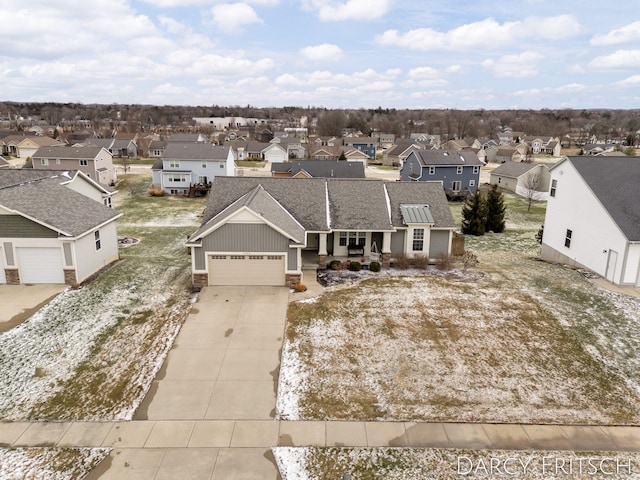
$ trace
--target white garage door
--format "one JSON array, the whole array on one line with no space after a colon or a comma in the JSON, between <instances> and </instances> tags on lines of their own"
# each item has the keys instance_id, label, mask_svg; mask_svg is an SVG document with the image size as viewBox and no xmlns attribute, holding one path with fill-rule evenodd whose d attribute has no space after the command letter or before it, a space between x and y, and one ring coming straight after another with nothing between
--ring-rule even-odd
<instances>
[{"instance_id":1,"label":"white garage door","mask_svg":"<svg viewBox=\"0 0 640 480\"><path fill-rule=\"evenodd\" d=\"M5 284L6 282L6 278L4 268L4 253L2 247L0 247L0 284Z\"/></svg>"},{"instance_id":2,"label":"white garage door","mask_svg":"<svg viewBox=\"0 0 640 480\"><path fill-rule=\"evenodd\" d=\"M64 283L64 275L61 249L57 248L23 248L17 248L17 253L20 279L22 284L59 284Z\"/></svg>"},{"instance_id":3,"label":"white garage door","mask_svg":"<svg viewBox=\"0 0 640 480\"><path fill-rule=\"evenodd\" d=\"M285 285L285 269L284 256L276 255L213 255L209 257L209 285L252 285L281 286Z\"/></svg>"}]
</instances>

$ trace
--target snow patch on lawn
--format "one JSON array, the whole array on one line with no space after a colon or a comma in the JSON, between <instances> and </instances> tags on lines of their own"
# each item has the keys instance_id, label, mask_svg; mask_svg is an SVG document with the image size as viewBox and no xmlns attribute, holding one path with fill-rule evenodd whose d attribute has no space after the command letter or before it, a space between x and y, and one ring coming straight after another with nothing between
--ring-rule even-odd
<instances>
[{"instance_id":1,"label":"snow patch on lawn","mask_svg":"<svg viewBox=\"0 0 640 480\"><path fill-rule=\"evenodd\" d=\"M102 461L104 460L112 449L108 448L67 448L63 449L45 448L19 448L15 449L0 449L0 478L5 479L54 480L74 480L83 478Z\"/></svg>"}]
</instances>

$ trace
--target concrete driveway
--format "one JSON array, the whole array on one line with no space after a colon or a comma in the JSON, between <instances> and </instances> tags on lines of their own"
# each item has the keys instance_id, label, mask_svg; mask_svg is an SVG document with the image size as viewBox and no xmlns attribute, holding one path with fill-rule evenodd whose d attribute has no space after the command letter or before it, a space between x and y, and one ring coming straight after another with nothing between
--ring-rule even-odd
<instances>
[{"instance_id":1,"label":"concrete driveway","mask_svg":"<svg viewBox=\"0 0 640 480\"><path fill-rule=\"evenodd\" d=\"M0 332L6 331L21 323L37 311L54 297L66 289L67 285L38 284L36 285L0 285Z\"/></svg>"},{"instance_id":2,"label":"concrete driveway","mask_svg":"<svg viewBox=\"0 0 640 480\"><path fill-rule=\"evenodd\" d=\"M289 292L286 287L207 287L201 292L149 392L132 422L121 426L123 432L127 429L139 430L136 434L157 449L131 449L132 432L115 435L111 445L115 448L108 458L88 478L103 480L129 478L137 470L142 478L156 479L167 478L275 480L280 477L270 449L263 445L276 446L280 423L275 420L276 393ZM176 446L176 440L200 447L192 451L170 448ZM187 462L194 462L193 471L186 472Z\"/></svg>"}]
</instances>

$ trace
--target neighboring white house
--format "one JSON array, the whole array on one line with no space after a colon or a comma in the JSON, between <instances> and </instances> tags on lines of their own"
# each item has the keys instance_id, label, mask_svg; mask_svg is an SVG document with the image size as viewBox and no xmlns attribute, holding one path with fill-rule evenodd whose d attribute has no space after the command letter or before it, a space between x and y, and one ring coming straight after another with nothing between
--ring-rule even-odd
<instances>
[{"instance_id":1,"label":"neighboring white house","mask_svg":"<svg viewBox=\"0 0 640 480\"><path fill-rule=\"evenodd\" d=\"M112 194L82 173L75 171L65 171L18 169L0 170L0 284L66 284L75 285L84 281L104 267L118 259L118 244L115 222L122 215L105 205Z\"/></svg>"},{"instance_id":2,"label":"neighboring white house","mask_svg":"<svg viewBox=\"0 0 640 480\"><path fill-rule=\"evenodd\" d=\"M542 257L547 260L588 268L615 284L640 286L640 196L637 189L640 184L640 160L636 157L621 156L617 157L575 156L565 158L551 168L551 182L545 220L542 244Z\"/></svg>"},{"instance_id":3,"label":"neighboring white house","mask_svg":"<svg viewBox=\"0 0 640 480\"><path fill-rule=\"evenodd\" d=\"M224 176L233 176L235 172L235 157L232 149L227 146L219 146L208 143L178 143L168 142L163 157L155 162L152 168L153 183L160 186L167 194L180 195L187 195L195 188L200 188L199 192L205 192L215 177Z\"/></svg>"},{"instance_id":4,"label":"neighboring white house","mask_svg":"<svg viewBox=\"0 0 640 480\"><path fill-rule=\"evenodd\" d=\"M490 177L490 184L515 193L526 198L531 198L534 200L546 200L548 193L550 182L550 175L548 165L509 161L502 164L491 172Z\"/></svg>"}]
</instances>

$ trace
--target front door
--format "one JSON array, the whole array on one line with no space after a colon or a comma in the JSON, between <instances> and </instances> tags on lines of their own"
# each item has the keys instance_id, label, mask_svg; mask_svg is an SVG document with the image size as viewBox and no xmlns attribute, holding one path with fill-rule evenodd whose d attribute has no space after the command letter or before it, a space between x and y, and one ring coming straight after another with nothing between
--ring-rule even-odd
<instances>
[{"instance_id":1,"label":"front door","mask_svg":"<svg viewBox=\"0 0 640 480\"><path fill-rule=\"evenodd\" d=\"M618 253L613 250L609 250L606 273L605 274L605 278L610 281L614 282L616 267Z\"/></svg>"}]
</instances>

